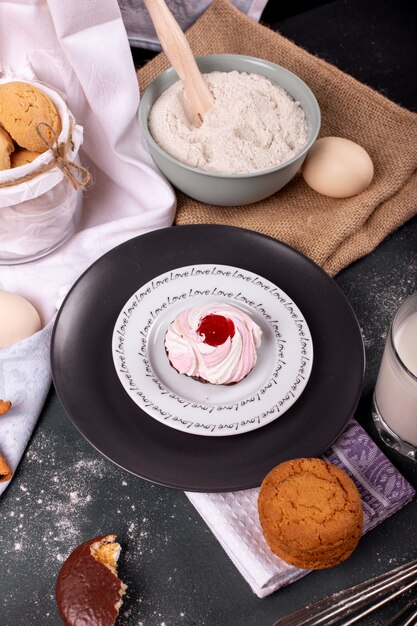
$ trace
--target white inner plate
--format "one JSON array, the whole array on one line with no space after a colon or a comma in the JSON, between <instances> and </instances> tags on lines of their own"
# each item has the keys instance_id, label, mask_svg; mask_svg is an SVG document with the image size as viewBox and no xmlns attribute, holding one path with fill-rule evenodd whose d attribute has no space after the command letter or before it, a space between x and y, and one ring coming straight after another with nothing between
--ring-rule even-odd
<instances>
[{"instance_id":1,"label":"white inner plate","mask_svg":"<svg viewBox=\"0 0 417 626\"><path fill-rule=\"evenodd\" d=\"M282 290L264 278L246 270L229 266L205 264L182 267L158 276L138 289L129 299L118 316L113 332L112 345L113 360L120 382L133 401L150 416L172 428L198 435L221 436L245 433L270 423L289 409L300 396L307 383L312 369L313 349L311 334L299 308ZM218 385L203 383L176 372L169 363L164 346L164 339L169 325L181 311L194 306L217 303L228 303L247 313L262 329L262 340L255 366L246 378L234 385Z\"/></svg>"}]
</instances>

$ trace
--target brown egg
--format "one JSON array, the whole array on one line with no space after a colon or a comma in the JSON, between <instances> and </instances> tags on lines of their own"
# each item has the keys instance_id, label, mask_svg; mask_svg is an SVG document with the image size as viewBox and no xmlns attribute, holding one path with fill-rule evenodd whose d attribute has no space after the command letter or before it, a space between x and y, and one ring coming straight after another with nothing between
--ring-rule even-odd
<instances>
[{"instance_id":1,"label":"brown egg","mask_svg":"<svg viewBox=\"0 0 417 626\"><path fill-rule=\"evenodd\" d=\"M4 291L0 291L0 349L11 345L30 336L41 329L41 321L38 313L31 303L26 299L15 293Z\"/></svg>"},{"instance_id":2,"label":"brown egg","mask_svg":"<svg viewBox=\"0 0 417 626\"><path fill-rule=\"evenodd\" d=\"M325 137L317 140L310 150L304 162L302 169L302 174L307 184L314 190L323 195L335 198L347 198L358 194L365 190L372 181L374 170L372 161L366 150L357 144L347 139L339 137Z\"/></svg>"}]
</instances>

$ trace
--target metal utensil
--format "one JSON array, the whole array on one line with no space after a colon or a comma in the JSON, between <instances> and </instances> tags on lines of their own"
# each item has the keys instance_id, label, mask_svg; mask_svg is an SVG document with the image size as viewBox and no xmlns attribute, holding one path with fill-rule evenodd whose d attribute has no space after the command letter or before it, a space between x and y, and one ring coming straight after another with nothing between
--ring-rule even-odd
<instances>
[{"instance_id":1,"label":"metal utensil","mask_svg":"<svg viewBox=\"0 0 417 626\"><path fill-rule=\"evenodd\" d=\"M273 626L318 626L322 624L329 626L337 622L342 626L350 626L417 585L417 559L386 573L363 582L348 589L334 594L278 620ZM412 620L407 626L415 623L413 613ZM360 609L364 609L359 613L354 613Z\"/></svg>"}]
</instances>

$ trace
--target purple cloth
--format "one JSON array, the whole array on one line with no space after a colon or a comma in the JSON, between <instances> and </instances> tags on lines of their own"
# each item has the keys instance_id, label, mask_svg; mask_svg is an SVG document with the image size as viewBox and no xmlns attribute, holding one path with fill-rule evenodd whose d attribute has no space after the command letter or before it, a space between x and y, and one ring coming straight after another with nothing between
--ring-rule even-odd
<instances>
[{"instance_id":1,"label":"purple cloth","mask_svg":"<svg viewBox=\"0 0 417 626\"><path fill-rule=\"evenodd\" d=\"M355 420L351 420L342 434L323 456L323 459L345 470L354 481L361 495L364 515L364 532L370 530L382 521L400 509L414 497L415 491L412 487L397 470L364 430Z\"/></svg>"}]
</instances>

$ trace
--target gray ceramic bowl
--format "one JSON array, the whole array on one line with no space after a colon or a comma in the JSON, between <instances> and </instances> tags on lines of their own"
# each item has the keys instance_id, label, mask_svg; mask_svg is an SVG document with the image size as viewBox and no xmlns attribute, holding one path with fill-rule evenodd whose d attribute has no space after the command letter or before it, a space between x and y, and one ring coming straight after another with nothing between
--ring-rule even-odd
<instances>
[{"instance_id":1,"label":"gray ceramic bowl","mask_svg":"<svg viewBox=\"0 0 417 626\"><path fill-rule=\"evenodd\" d=\"M237 70L243 72L260 74L279 84L300 104L306 116L309 130L307 143L297 155L288 161L276 167L247 174L232 175L209 172L186 165L168 154L155 142L148 129L148 118L150 110L159 96L179 78L173 67L164 71L151 83L142 96L139 108L139 120L147 141L152 157L161 171L174 186L191 197L206 203L226 206L243 205L258 201L272 195L289 182L300 168L320 129L320 110L314 94L299 77L282 67L267 61L248 56L225 54L197 57L196 61L202 73Z\"/></svg>"}]
</instances>

